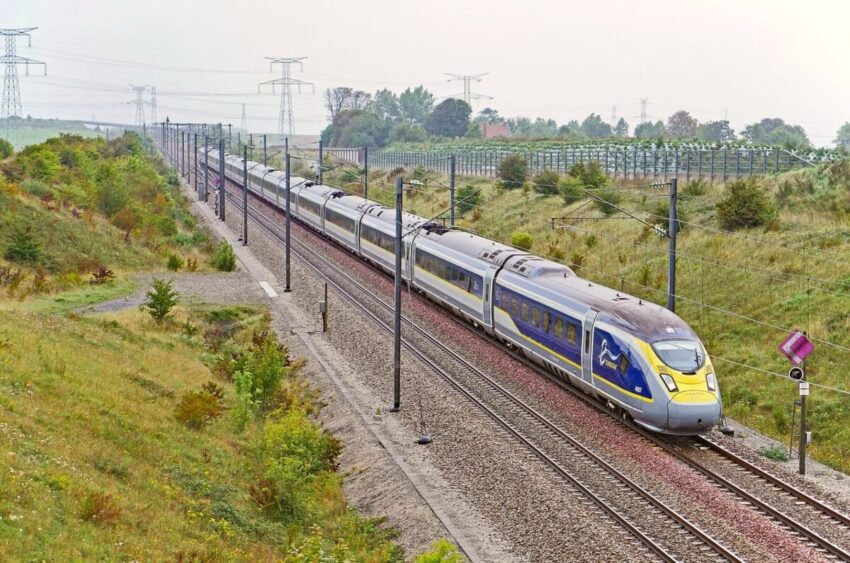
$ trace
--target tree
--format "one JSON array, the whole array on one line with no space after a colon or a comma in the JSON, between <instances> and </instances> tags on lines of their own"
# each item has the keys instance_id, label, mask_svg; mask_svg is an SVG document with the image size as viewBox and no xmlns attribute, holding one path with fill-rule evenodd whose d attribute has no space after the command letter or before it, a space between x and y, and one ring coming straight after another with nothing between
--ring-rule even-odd
<instances>
[{"instance_id":1,"label":"tree","mask_svg":"<svg viewBox=\"0 0 850 563\"><path fill-rule=\"evenodd\" d=\"M850 122L846 122L838 130L836 138L834 142L838 148L850 149Z\"/></svg>"},{"instance_id":2,"label":"tree","mask_svg":"<svg viewBox=\"0 0 850 563\"><path fill-rule=\"evenodd\" d=\"M390 124L386 121L379 118L376 114L362 110L343 110L337 117L337 122L334 127L334 146L345 147L360 147L364 146L381 147L385 145L388 138Z\"/></svg>"},{"instance_id":3,"label":"tree","mask_svg":"<svg viewBox=\"0 0 850 563\"><path fill-rule=\"evenodd\" d=\"M147 310L151 316L158 324L163 322L170 314L172 309L177 303L179 295L172 287L172 282L168 280L163 280L155 278L152 283L152 288L146 294L147 301L141 307Z\"/></svg>"},{"instance_id":4,"label":"tree","mask_svg":"<svg viewBox=\"0 0 850 563\"><path fill-rule=\"evenodd\" d=\"M563 137L576 138L581 138L584 136L579 123L575 120L572 120L567 123L561 126L558 130L558 135Z\"/></svg>"},{"instance_id":5,"label":"tree","mask_svg":"<svg viewBox=\"0 0 850 563\"><path fill-rule=\"evenodd\" d=\"M505 188L510 189L521 187L526 180L528 175L528 164L524 156L517 154L513 154L504 158L498 167L497 175Z\"/></svg>"},{"instance_id":6,"label":"tree","mask_svg":"<svg viewBox=\"0 0 850 563\"><path fill-rule=\"evenodd\" d=\"M478 115L474 121L477 123L487 123L492 124L497 123L504 122L504 120L499 114L497 110L488 107L480 111Z\"/></svg>"},{"instance_id":7,"label":"tree","mask_svg":"<svg viewBox=\"0 0 850 563\"><path fill-rule=\"evenodd\" d=\"M376 92L372 98L371 102L368 109L377 115L382 119L394 122L400 120L401 114L398 96L388 89L385 88Z\"/></svg>"},{"instance_id":8,"label":"tree","mask_svg":"<svg viewBox=\"0 0 850 563\"><path fill-rule=\"evenodd\" d=\"M325 90L325 106L328 111L330 121L334 122L339 112L346 108L348 101L352 95L353 89L349 87L338 87Z\"/></svg>"},{"instance_id":9,"label":"tree","mask_svg":"<svg viewBox=\"0 0 850 563\"><path fill-rule=\"evenodd\" d=\"M667 128L667 132L671 137L679 139L691 138L695 137L698 121L694 118L687 111L681 110L671 115L668 119Z\"/></svg>"},{"instance_id":10,"label":"tree","mask_svg":"<svg viewBox=\"0 0 850 563\"><path fill-rule=\"evenodd\" d=\"M358 90L352 93L348 101L347 109L367 109L371 103L371 94Z\"/></svg>"},{"instance_id":11,"label":"tree","mask_svg":"<svg viewBox=\"0 0 850 563\"><path fill-rule=\"evenodd\" d=\"M41 247L32 232L32 227L15 227L10 234L10 243L4 253L4 258L9 261L32 265L36 265L40 262L42 255Z\"/></svg>"},{"instance_id":12,"label":"tree","mask_svg":"<svg viewBox=\"0 0 850 563\"><path fill-rule=\"evenodd\" d=\"M421 85L413 89L408 88L399 95L399 103L401 118L407 122L423 124L431 111L434 101L434 96L426 89Z\"/></svg>"},{"instance_id":13,"label":"tree","mask_svg":"<svg viewBox=\"0 0 850 563\"><path fill-rule=\"evenodd\" d=\"M734 131L731 127L728 120L719 120L717 121L711 121L698 125L696 133L697 138L704 141L717 142L730 142L735 140L736 136Z\"/></svg>"},{"instance_id":14,"label":"tree","mask_svg":"<svg viewBox=\"0 0 850 563\"><path fill-rule=\"evenodd\" d=\"M406 123L402 122L394 125L389 131L388 139L390 143L403 142L415 143L424 142L427 138L427 132L423 127L417 124Z\"/></svg>"},{"instance_id":15,"label":"tree","mask_svg":"<svg viewBox=\"0 0 850 563\"><path fill-rule=\"evenodd\" d=\"M742 137L754 143L772 145L779 145L791 149L795 149L810 148L811 144L803 128L799 126L787 124L781 118L766 118L757 123L749 125L742 131Z\"/></svg>"},{"instance_id":16,"label":"tree","mask_svg":"<svg viewBox=\"0 0 850 563\"><path fill-rule=\"evenodd\" d=\"M111 217L123 209L130 202L130 195L126 179L117 166L112 162L103 162L99 168L95 178L97 186L97 199L98 207L104 215Z\"/></svg>"},{"instance_id":17,"label":"tree","mask_svg":"<svg viewBox=\"0 0 850 563\"><path fill-rule=\"evenodd\" d=\"M436 106L428 116L425 123L425 128L430 134L446 137L459 137L464 135L468 131L471 108L465 101L453 98L448 98Z\"/></svg>"},{"instance_id":18,"label":"tree","mask_svg":"<svg viewBox=\"0 0 850 563\"><path fill-rule=\"evenodd\" d=\"M598 139L611 137L613 133L611 126L603 121L600 116L594 113L587 116L580 126L583 135L591 139Z\"/></svg>"},{"instance_id":19,"label":"tree","mask_svg":"<svg viewBox=\"0 0 850 563\"><path fill-rule=\"evenodd\" d=\"M634 136L637 138L647 139L648 138L661 138L667 135L666 129L663 122L659 120L655 123L647 122L639 124L634 131Z\"/></svg>"},{"instance_id":20,"label":"tree","mask_svg":"<svg viewBox=\"0 0 850 563\"><path fill-rule=\"evenodd\" d=\"M14 147L8 140L4 139L0 139L0 159L4 159L9 157L14 151Z\"/></svg>"},{"instance_id":21,"label":"tree","mask_svg":"<svg viewBox=\"0 0 850 563\"><path fill-rule=\"evenodd\" d=\"M472 185L467 184L458 188L456 195L456 211L461 216L479 205L480 199L480 189Z\"/></svg>"},{"instance_id":22,"label":"tree","mask_svg":"<svg viewBox=\"0 0 850 563\"><path fill-rule=\"evenodd\" d=\"M545 169L533 177L534 190L543 195L556 195L559 191L559 186L560 176L557 171Z\"/></svg>"},{"instance_id":23,"label":"tree","mask_svg":"<svg viewBox=\"0 0 850 563\"><path fill-rule=\"evenodd\" d=\"M614 128L614 135L619 138L624 138L628 137L629 130L629 126L627 122L621 117Z\"/></svg>"},{"instance_id":24,"label":"tree","mask_svg":"<svg viewBox=\"0 0 850 563\"><path fill-rule=\"evenodd\" d=\"M508 118L507 123L510 130L515 136L525 137L530 136L532 123L529 118L520 116L521 117Z\"/></svg>"}]
</instances>

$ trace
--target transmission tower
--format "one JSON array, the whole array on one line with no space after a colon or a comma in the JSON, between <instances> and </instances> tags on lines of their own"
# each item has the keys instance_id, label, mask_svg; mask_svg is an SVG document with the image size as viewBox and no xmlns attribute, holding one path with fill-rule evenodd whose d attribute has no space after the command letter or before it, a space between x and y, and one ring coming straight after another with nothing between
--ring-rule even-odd
<instances>
[{"instance_id":1,"label":"transmission tower","mask_svg":"<svg viewBox=\"0 0 850 563\"><path fill-rule=\"evenodd\" d=\"M296 86L300 94L302 86L310 86L315 93L315 87L313 83L291 78L291 65L299 64L299 69L303 69L302 61L308 57L283 58L279 57L265 57L270 61L270 71L276 63L281 65L281 78L260 83L257 88L260 92L263 85L271 85L273 94L276 86L280 86L280 103L278 125L278 134L282 137L293 137L293 132L292 85Z\"/></svg>"},{"instance_id":2,"label":"transmission tower","mask_svg":"<svg viewBox=\"0 0 850 563\"><path fill-rule=\"evenodd\" d=\"M29 46L31 46L31 37L28 33L38 28L32 27L30 28L10 28L0 29L0 34L5 38L5 49L2 61L5 66L2 100L0 104L0 118L5 120L7 139L9 135L9 130L12 125L12 117L22 117L23 113L17 67L18 63L25 65L27 76L29 72L29 65L44 65L44 71L46 76L46 63L32 59L16 56L17 37L27 37Z\"/></svg>"},{"instance_id":3,"label":"transmission tower","mask_svg":"<svg viewBox=\"0 0 850 563\"><path fill-rule=\"evenodd\" d=\"M141 86L130 84L130 88L136 93L136 99L126 103L136 105L135 125L140 128L144 127L145 122L144 107L145 103L143 98L144 92L150 87L146 85Z\"/></svg>"},{"instance_id":4,"label":"transmission tower","mask_svg":"<svg viewBox=\"0 0 850 563\"><path fill-rule=\"evenodd\" d=\"M612 108L610 122L613 126L615 126L617 122L617 107L615 104Z\"/></svg>"},{"instance_id":5,"label":"transmission tower","mask_svg":"<svg viewBox=\"0 0 850 563\"><path fill-rule=\"evenodd\" d=\"M456 81L463 81L463 100L471 106L472 99L492 99L492 97L487 95L472 92L471 87L471 82L480 82L482 77L487 75L490 73L484 73L476 75L459 75L448 73L444 73L448 76L453 77L448 80L449 82Z\"/></svg>"},{"instance_id":6,"label":"transmission tower","mask_svg":"<svg viewBox=\"0 0 850 563\"><path fill-rule=\"evenodd\" d=\"M242 105L242 109L240 126L241 130L247 133L247 122L246 105L244 102Z\"/></svg>"},{"instance_id":7,"label":"transmission tower","mask_svg":"<svg viewBox=\"0 0 850 563\"><path fill-rule=\"evenodd\" d=\"M648 98L640 98L641 105L640 122L641 124L646 123L648 118L647 109Z\"/></svg>"},{"instance_id":8,"label":"transmission tower","mask_svg":"<svg viewBox=\"0 0 850 563\"><path fill-rule=\"evenodd\" d=\"M151 95L151 100L149 104L151 108L151 123L154 124L157 122L157 104L156 91L156 87L152 86L150 87Z\"/></svg>"}]
</instances>

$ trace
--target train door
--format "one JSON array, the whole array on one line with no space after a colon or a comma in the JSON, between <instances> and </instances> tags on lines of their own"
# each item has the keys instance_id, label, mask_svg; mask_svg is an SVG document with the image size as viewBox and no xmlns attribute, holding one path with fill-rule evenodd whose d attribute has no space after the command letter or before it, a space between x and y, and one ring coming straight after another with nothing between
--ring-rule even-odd
<instances>
[{"instance_id":1,"label":"train door","mask_svg":"<svg viewBox=\"0 0 850 563\"><path fill-rule=\"evenodd\" d=\"M484 275L483 302L483 322L485 326L490 327L492 326L492 313L493 309L492 298L492 288L496 270L493 268L489 268Z\"/></svg>"},{"instance_id":2,"label":"train door","mask_svg":"<svg viewBox=\"0 0 850 563\"><path fill-rule=\"evenodd\" d=\"M587 313L583 323L581 343L582 351L581 355L582 363L582 379L590 385L593 385L592 373L593 359L592 353L593 327L598 314L597 310L590 308Z\"/></svg>"}]
</instances>

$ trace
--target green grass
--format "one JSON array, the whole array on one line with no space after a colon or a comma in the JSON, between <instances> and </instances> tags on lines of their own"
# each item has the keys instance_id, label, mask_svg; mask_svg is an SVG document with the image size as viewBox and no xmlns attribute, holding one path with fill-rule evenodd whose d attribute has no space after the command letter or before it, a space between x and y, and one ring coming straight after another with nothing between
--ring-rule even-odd
<instances>
[{"instance_id":1,"label":"green grass","mask_svg":"<svg viewBox=\"0 0 850 563\"><path fill-rule=\"evenodd\" d=\"M13 308L28 312L53 313L62 313L101 302L126 296L134 292L138 285L132 280L124 280L102 285L87 286L54 294L40 295L28 301L21 303L0 303L0 307Z\"/></svg>"},{"instance_id":2,"label":"green grass","mask_svg":"<svg viewBox=\"0 0 850 563\"><path fill-rule=\"evenodd\" d=\"M105 133L82 128L31 127L24 126L20 128L11 130L9 139L16 149L21 149L29 145L42 143L50 138L57 137L63 133L70 133L88 138L104 137ZM5 128L0 130L5 138Z\"/></svg>"},{"instance_id":3,"label":"green grass","mask_svg":"<svg viewBox=\"0 0 850 563\"><path fill-rule=\"evenodd\" d=\"M790 364L776 349L787 333L736 316L750 317L771 325L807 331L817 338L850 348L850 243L850 163L844 161L765 179L761 185L780 206L777 230L748 229L731 236L694 226L686 226L678 239L678 312L700 335L715 363L727 414L783 443L788 439L796 388L785 375ZM567 206L556 196L543 197L529 189L499 190L488 179L458 178L458 185L470 184L482 189L482 205L459 218L458 225L498 241L509 242L513 232L526 231L533 237L532 253L554 258L574 267L583 277L660 304L666 304L667 241L637 221L617 215L607 220L593 204L582 207L586 200ZM850 472L850 396L815 387L809 400L809 423L814 435L810 455L835 468ZM807 364L809 381L849 391L850 352L815 341L816 350ZM701 195L682 196L679 207L686 220L716 229L715 203L726 193L723 185L713 184ZM448 207L448 192L433 181L429 193L407 192L404 210L429 218ZM643 219L654 221L650 216L666 198L664 190L623 191L622 207ZM370 183L370 197L392 206L392 180L377 172ZM780 374L775 376L735 364L744 364ZM564 215L577 219L560 221Z\"/></svg>"}]
</instances>

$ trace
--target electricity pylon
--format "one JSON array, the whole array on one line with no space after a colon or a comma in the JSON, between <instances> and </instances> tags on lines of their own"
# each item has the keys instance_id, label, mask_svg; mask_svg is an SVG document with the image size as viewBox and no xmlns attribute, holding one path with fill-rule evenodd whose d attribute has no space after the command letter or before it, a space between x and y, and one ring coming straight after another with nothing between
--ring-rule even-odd
<instances>
[{"instance_id":1,"label":"electricity pylon","mask_svg":"<svg viewBox=\"0 0 850 563\"><path fill-rule=\"evenodd\" d=\"M145 103L143 98L144 92L150 87L146 85L141 86L130 84L130 88L136 93L136 99L126 103L136 105L135 120L135 125L140 129L144 126L145 122L144 107Z\"/></svg>"},{"instance_id":2,"label":"electricity pylon","mask_svg":"<svg viewBox=\"0 0 850 563\"><path fill-rule=\"evenodd\" d=\"M21 64L25 65L26 72L29 76L29 65L44 65L44 72L46 76L46 63L24 57L16 56L17 37L27 37L29 46L31 46L31 37L29 33L38 27L29 28L10 28L0 29L0 34L5 38L5 51L1 60L5 66L2 100L0 104L0 118L5 120L7 140L9 136L9 130L12 125L12 117L22 117L23 113L20 90L20 86L18 78L17 65Z\"/></svg>"},{"instance_id":3,"label":"electricity pylon","mask_svg":"<svg viewBox=\"0 0 850 563\"><path fill-rule=\"evenodd\" d=\"M647 109L648 98L640 98L641 105L640 122L641 124L646 123L648 118Z\"/></svg>"},{"instance_id":4,"label":"electricity pylon","mask_svg":"<svg viewBox=\"0 0 850 563\"><path fill-rule=\"evenodd\" d=\"M492 96L472 92L471 87L471 82L480 82L482 77L487 75L490 73L483 73L476 75L459 75L448 73L444 73L451 77L448 82L461 80L463 83L463 100L471 106L472 99L493 99Z\"/></svg>"},{"instance_id":5,"label":"electricity pylon","mask_svg":"<svg viewBox=\"0 0 850 563\"><path fill-rule=\"evenodd\" d=\"M291 65L298 64L300 69L303 69L302 61L308 57L283 58L279 57L265 57L270 61L270 71L276 63L281 65L281 78L263 82L258 85L258 93L266 85L271 85L273 94L276 86L281 86L278 126L278 134L282 137L293 137L292 85L296 86L300 94L302 86L310 86L315 93L315 87L313 83L291 78Z\"/></svg>"},{"instance_id":6,"label":"electricity pylon","mask_svg":"<svg viewBox=\"0 0 850 563\"><path fill-rule=\"evenodd\" d=\"M240 127L243 132L247 133L247 122L246 105L244 102L242 105L242 109Z\"/></svg>"},{"instance_id":7,"label":"electricity pylon","mask_svg":"<svg viewBox=\"0 0 850 563\"><path fill-rule=\"evenodd\" d=\"M149 104L151 108L151 123L154 124L157 122L157 104L156 91L156 87L152 86L150 87L151 95L151 100Z\"/></svg>"}]
</instances>

